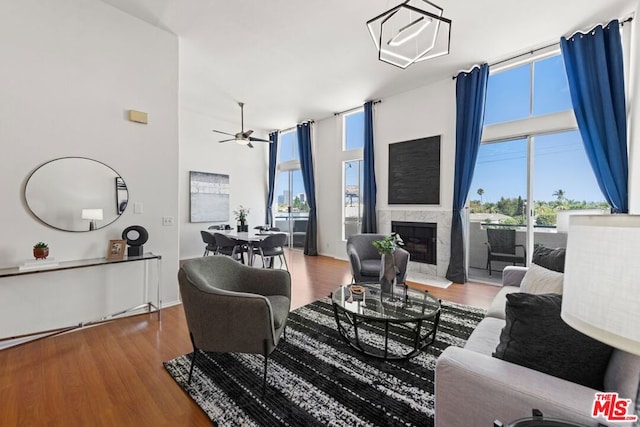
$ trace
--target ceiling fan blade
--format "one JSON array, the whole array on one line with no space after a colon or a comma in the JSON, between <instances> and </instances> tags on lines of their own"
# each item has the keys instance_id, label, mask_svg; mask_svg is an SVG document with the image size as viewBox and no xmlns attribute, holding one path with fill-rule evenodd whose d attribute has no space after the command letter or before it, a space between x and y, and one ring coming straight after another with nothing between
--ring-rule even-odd
<instances>
[{"instance_id":1,"label":"ceiling fan blade","mask_svg":"<svg viewBox=\"0 0 640 427\"><path fill-rule=\"evenodd\" d=\"M261 142L272 143L272 141L259 138L251 137L249 137L249 140L252 141L257 142Z\"/></svg>"},{"instance_id":2,"label":"ceiling fan blade","mask_svg":"<svg viewBox=\"0 0 640 427\"><path fill-rule=\"evenodd\" d=\"M227 135L231 136L235 136L234 134L228 133L226 132L213 129L212 131L218 133Z\"/></svg>"},{"instance_id":3,"label":"ceiling fan blade","mask_svg":"<svg viewBox=\"0 0 640 427\"><path fill-rule=\"evenodd\" d=\"M242 133L242 135L245 139L249 137L253 132L253 130L247 130L247 131Z\"/></svg>"},{"instance_id":4,"label":"ceiling fan blade","mask_svg":"<svg viewBox=\"0 0 640 427\"><path fill-rule=\"evenodd\" d=\"M217 141L220 143L228 142L233 141L235 141L235 138L231 139L229 139Z\"/></svg>"},{"instance_id":5,"label":"ceiling fan blade","mask_svg":"<svg viewBox=\"0 0 640 427\"><path fill-rule=\"evenodd\" d=\"M254 148L254 146L250 143L252 142L248 142L247 145L249 148Z\"/></svg>"}]
</instances>

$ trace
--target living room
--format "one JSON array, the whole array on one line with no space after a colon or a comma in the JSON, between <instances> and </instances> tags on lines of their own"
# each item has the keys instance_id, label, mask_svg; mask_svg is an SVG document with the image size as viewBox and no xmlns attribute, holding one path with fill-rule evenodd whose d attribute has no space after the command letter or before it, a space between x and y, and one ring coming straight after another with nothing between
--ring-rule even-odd
<instances>
[{"instance_id":1,"label":"living room","mask_svg":"<svg viewBox=\"0 0 640 427\"><path fill-rule=\"evenodd\" d=\"M256 135L266 138L270 130L287 129L304 120L314 120L314 153L318 210L318 254L346 261L340 200L343 161L341 116L333 114L361 106L365 100L382 100L375 107L375 149L379 212L397 210L387 203L388 144L440 134L442 170L439 205L401 207L410 212L428 211L448 217L453 201L456 112L454 75L481 62L495 62L559 40L560 36L633 15L639 6L636 0L572 2L568 6L547 2L524 6L505 1L490 5L441 4L453 22L452 55L458 49L455 66L443 65L441 57L400 70L379 61L364 22L393 5L382 2L345 5L336 1L324 6L282 4L278 13L291 13L291 19L303 19L292 10L303 8L316 25L331 25L331 19L342 10L364 18L351 21L363 47L351 62L333 64L322 83L313 80L311 61L315 56L328 63L337 62L331 51L339 49L342 30L323 45L324 31L306 33L310 48L277 57L288 64L291 72L272 80L249 69L265 70L269 64L255 63L248 43L237 46L233 34L211 32L218 39L219 57L202 57L204 48L186 34L176 34L162 25L162 8L146 15L145 1L134 3L140 18L115 8L129 2L73 1L53 4L41 0L5 1L0 7L3 60L1 84L4 102L0 134L7 153L1 162L5 233L0 267L13 267L29 259L34 242L48 242L52 257L62 261L103 257L110 239L119 239L124 228L137 223L150 232L144 249L162 255L160 282L163 307L180 304L176 274L179 261L202 256L203 244L198 233L204 224L189 222L189 171L227 174L230 178L230 211L241 205L250 207L249 225L264 225L268 170L268 152L266 143L252 149L232 143L220 144L212 128L235 132L239 126L238 101L245 101L245 128L256 129ZM114 311L139 294L129 284L141 282L143 274L137 266L106 269L106 274L83 270L52 273L48 281L36 276L3 279L0 295L0 337L16 336L91 318L95 312ZM128 183L130 206L116 223L89 233L68 233L46 226L32 216L24 203L24 185L34 169L48 161L66 156L93 158L115 169ZM634 80L629 81L629 212L640 212L640 170L638 90ZM219 14L231 24L243 27L243 13L253 21L263 20L262 7L245 2L239 6L190 3L190 8L206 7L208 13ZM319 86L327 94L316 99L304 97L309 107L294 110L277 99L279 95L302 90L303 85ZM640 64L640 33L633 31L626 42L630 52L629 75L634 76ZM341 82L342 73L367 76L367 69L380 70L386 80L380 84ZM148 112L148 125L127 120L128 110ZM517 34L491 48L497 30ZM108 298L97 288L86 289L89 283L109 284ZM493 31L467 30L477 21L484 21ZM305 28L299 23L292 29L282 28L269 37ZM193 26L208 26L205 12ZM181 7L175 2L164 2L169 11ZM254 36L256 47L267 48Z\"/></svg>"}]
</instances>

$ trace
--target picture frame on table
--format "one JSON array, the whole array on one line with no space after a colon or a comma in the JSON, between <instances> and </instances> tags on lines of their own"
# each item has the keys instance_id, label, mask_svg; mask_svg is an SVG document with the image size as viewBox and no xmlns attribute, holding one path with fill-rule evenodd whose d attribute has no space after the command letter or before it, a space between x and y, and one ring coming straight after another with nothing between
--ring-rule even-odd
<instances>
[{"instance_id":1,"label":"picture frame on table","mask_svg":"<svg viewBox=\"0 0 640 427\"><path fill-rule=\"evenodd\" d=\"M126 240L109 240L107 252L107 260L122 260L124 257L126 246Z\"/></svg>"}]
</instances>

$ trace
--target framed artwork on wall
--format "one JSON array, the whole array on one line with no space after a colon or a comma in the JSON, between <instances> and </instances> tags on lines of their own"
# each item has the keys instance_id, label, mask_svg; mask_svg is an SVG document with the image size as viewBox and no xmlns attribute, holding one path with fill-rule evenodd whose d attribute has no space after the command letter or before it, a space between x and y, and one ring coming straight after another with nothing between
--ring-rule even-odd
<instances>
[{"instance_id":1,"label":"framed artwork on wall","mask_svg":"<svg viewBox=\"0 0 640 427\"><path fill-rule=\"evenodd\" d=\"M417 204L440 205L440 148L441 138L439 135L430 137L389 144L388 204Z\"/></svg>"},{"instance_id":2,"label":"framed artwork on wall","mask_svg":"<svg viewBox=\"0 0 640 427\"><path fill-rule=\"evenodd\" d=\"M228 221L230 208L229 201L229 175L224 174L190 171L190 222L194 223L207 222Z\"/></svg>"}]
</instances>

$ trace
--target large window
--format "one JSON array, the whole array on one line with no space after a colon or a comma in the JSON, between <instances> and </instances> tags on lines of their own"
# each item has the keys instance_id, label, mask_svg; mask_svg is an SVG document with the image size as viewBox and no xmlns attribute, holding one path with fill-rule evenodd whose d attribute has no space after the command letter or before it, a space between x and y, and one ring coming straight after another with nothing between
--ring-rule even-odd
<instances>
[{"instance_id":1,"label":"large window","mask_svg":"<svg viewBox=\"0 0 640 427\"><path fill-rule=\"evenodd\" d=\"M346 113L343 117L343 148L346 152L348 150L361 149L364 147L364 113L363 109L359 109L352 112Z\"/></svg>"},{"instance_id":2,"label":"large window","mask_svg":"<svg viewBox=\"0 0 640 427\"><path fill-rule=\"evenodd\" d=\"M361 228L363 207L362 202L363 164L364 130L364 112L362 108L358 110L345 114L342 121L343 127L343 139L342 144L344 153L347 160L343 162L343 199L342 203L343 225L343 238L346 239L351 235L359 233Z\"/></svg>"},{"instance_id":3,"label":"large window","mask_svg":"<svg viewBox=\"0 0 640 427\"><path fill-rule=\"evenodd\" d=\"M604 209L608 207L598 186L586 155L577 125L571 111L572 106L562 56L555 55L489 75L484 126L491 125L490 133L485 126L484 140L480 148L469 196L470 216L469 266L484 270L486 259L484 243L487 227L517 228L516 243L525 245L529 257L536 243L551 247L560 247L566 245L566 233L557 233L558 213L578 209Z\"/></svg>"},{"instance_id":4,"label":"large window","mask_svg":"<svg viewBox=\"0 0 640 427\"><path fill-rule=\"evenodd\" d=\"M274 202L275 206L275 226L290 234L290 245L299 247L304 246L304 242L308 217L309 209L302 177L296 130L280 133L280 138Z\"/></svg>"}]
</instances>

